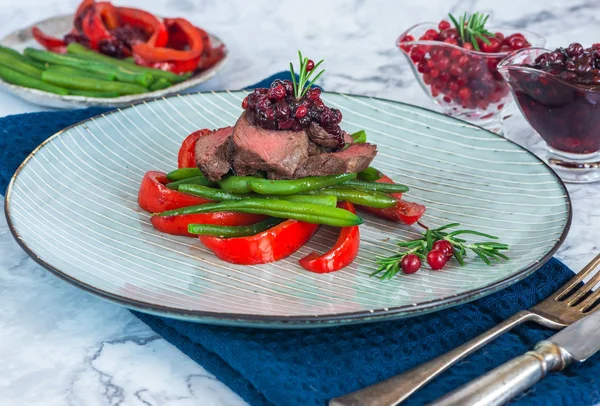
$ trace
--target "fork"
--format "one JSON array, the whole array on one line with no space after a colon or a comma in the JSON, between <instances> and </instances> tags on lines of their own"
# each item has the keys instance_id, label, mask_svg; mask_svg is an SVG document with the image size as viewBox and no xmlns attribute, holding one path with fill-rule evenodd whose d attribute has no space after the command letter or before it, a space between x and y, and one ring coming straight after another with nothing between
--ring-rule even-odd
<instances>
[{"instance_id":1,"label":"fork","mask_svg":"<svg viewBox=\"0 0 600 406\"><path fill-rule=\"evenodd\" d=\"M550 296L530 309L521 311L484 333L458 347L419 366L381 382L343 396L335 398L329 401L329 406L393 406L403 401L415 392L430 382L440 374L461 360L516 326L528 321L532 321L548 328L559 330L584 317L587 311L591 310L600 298L600 289L592 291L593 287L600 281L600 272L596 273L589 281L580 286L579 285L600 263L600 253L584 267L580 272Z\"/></svg>"}]
</instances>

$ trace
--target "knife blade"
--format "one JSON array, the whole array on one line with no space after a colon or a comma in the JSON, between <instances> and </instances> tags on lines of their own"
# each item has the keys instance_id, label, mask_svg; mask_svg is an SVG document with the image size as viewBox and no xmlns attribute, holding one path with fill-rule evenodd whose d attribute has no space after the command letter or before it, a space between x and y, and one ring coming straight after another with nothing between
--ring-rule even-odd
<instances>
[{"instance_id":1,"label":"knife blade","mask_svg":"<svg viewBox=\"0 0 600 406\"><path fill-rule=\"evenodd\" d=\"M506 404L516 396L542 380L548 372L558 372L574 361L583 362L600 350L600 311L593 311L592 313L571 325L544 341L539 342L534 350L512 360L433 402L428 406L497 406Z\"/></svg>"},{"instance_id":2,"label":"knife blade","mask_svg":"<svg viewBox=\"0 0 600 406\"><path fill-rule=\"evenodd\" d=\"M554 335L548 340L564 350L575 360L579 362L583 362L600 350L600 312L595 311Z\"/></svg>"}]
</instances>

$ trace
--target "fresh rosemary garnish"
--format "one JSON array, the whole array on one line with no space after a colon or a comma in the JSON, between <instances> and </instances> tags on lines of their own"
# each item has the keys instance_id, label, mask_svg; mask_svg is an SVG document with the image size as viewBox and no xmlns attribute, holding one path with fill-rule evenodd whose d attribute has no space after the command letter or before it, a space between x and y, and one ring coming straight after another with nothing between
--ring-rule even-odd
<instances>
[{"instance_id":1,"label":"fresh rosemary garnish","mask_svg":"<svg viewBox=\"0 0 600 406\"><path fill-rule=\"evenodd\" d=\"M296 99L302 98L311 87L326 70L322 70L311 80L313 74L324 60L321 60L315 64L310 60L302 55L302 54L299 50L298 52L300 64L299 68L300 70L298 75L299 77L297 83L295 72L293 67L293 63L290 62L290 69L294 91L294 95Z\"/></svg>"},{"instance_id":2,"label":"fresh rosemary garnish","mask_svg":"<svg viewBox=\"0 0 600 406\"><path fill-rule=\"evenodd\" d=\"M465 13L457 19L451 14L448 15L459 34L463 44L470 42L473 46L475 50L479 51L480 49L477 39L479 39L488 45L491 43L486 36L493 36L494 34L485 29L485 25L489 18L489 15L477 12L469 16Z\"/></svg>"},{"instance_id":3,"label":"fresh rosemary garnish","mask_svg":"<svg viewBox=\"0 0 600 406\"><path fill-rule=\"evenodd\" d=\"M471 235L477 236L497 241L498 237L473 230L465 229L450 231L451 228L459 227L460 223L452 223L435 229L426 228L421 237L413 240L397 243L398 246L403 249L403 252L387 257L378 257L376 261L379 266L379 268L369 276L377 276L381 279L391 279L402 269L401 264L403 259L408 255L413 254L422 260L427 259L427 253L433 251L435 242L442 241L446 241L452 245L452 255L462 267L464 265L464 258L469 250L482 260L486 265L491 265L493 261L499 262L502 259L506 260L510 259L500 251L509 250L509 245L493 241L486 241L470 243L465 239L459 236Z\"/></svg>"}]
</instances>

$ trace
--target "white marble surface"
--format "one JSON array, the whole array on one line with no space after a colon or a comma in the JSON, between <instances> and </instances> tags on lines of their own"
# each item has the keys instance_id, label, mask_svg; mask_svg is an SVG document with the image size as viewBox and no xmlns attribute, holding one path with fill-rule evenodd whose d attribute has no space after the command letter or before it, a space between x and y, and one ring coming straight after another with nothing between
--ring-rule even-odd
<instances>
[{"instance_id":1,"label":"white marble surface","mask_svg":"<svg viewBox=\"0 0 600 406\"><path fill-rule=\"evenodd\" d=\"M124 309L81 292L40 268L21 251L10 235L3 213L0 217L0 400L0 406L25 405L64 406L70 405L173 406L196 405L245 405L243 401L203 369L151 331ZM182 15L220 36L230 47L231 60L219 77L199 89L240 88L278 70L283 70L299 48L306 54L326 59L328 72L321 85L330 90L372 95L433 107L416 84L405 61L394 47L394 40L403 29L416 22L440 19L446 12L483 11L491 13L494 25L524 28L544 35L551 47L578 41L586 45L597 41L600 2L592 0L495 0L429 1L397 0L278 1L212 0L116 0L115 3L142 6L162 15ZM557 256L574 269L580 269L596 252L600 234L600 184L569 187L575 213L570 233ZM73 12L78 0L0 0L0 36L51 15ZM540 154L542 145L518 114L507 122L508 137ZM43 110L0 92L0 116Z\"/></svg>"}]
</instances>

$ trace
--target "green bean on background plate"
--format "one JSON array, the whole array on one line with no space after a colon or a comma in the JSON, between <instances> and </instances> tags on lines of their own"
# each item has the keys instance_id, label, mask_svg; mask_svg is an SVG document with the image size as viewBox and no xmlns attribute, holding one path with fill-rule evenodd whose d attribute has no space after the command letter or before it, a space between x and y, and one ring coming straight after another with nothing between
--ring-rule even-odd
<instances>
[{"instance_id":1,"label":"green bean on background plate","mask_svg":"<svg viewBox=\"0 0 600 406\"><path fill-rule=\"evenodd\" d=\"M0 52L0 65L18 72L37 79L41 79L41 77L43 70L40 69L26 62L7 53Z\"/></svg>"},{"instance_id":2,"label":"green bean on background plate","mask_svg":"<svg viewBox=\"0 0 600 406\"><path fill-rule=\"evenodd\" d=\"M11 48L0 45L0 52L12 57L18 59L23 62L42 70L46 69L46 64L28 57Z\"/></svg>"},{"instance_id":3,"label":"green bean on background plate","mask_svg":"<svg viewBox=\"0 0 600 406\"><path fill-rule=\"evenodd\" d=\"M69 95L80 96L90 97L97 98L113 98L121 96L118 92L100 91L84 90L72 89L68 89Z\"/></svg>"},{"instance_id":4,"label":"green bean on background plate","mask_svg":"<svg viewBox=\"0 0 600 406\"><path fill-rule=\"evenodd\" d=\"M116 74L112 72L108 72L104 73L87 71L62 65L49 65L46 70L58 72L67 75L71 75L96 79L110 81L116 80Z\"/></svg>"},{"instance_id":5,"label":"green bean on background plate","mask_svg":"<svg viewBox=\"0 0 600 406\"><path fill-rule=\"evenodd\" d=\"M322 224L340 227L352 226L362 224L363 220L356 215L348 211L335 207L328 207L316 204L285 201L285 200L259 198L251 198L243 200L230 200L217 203L210 203L182 208L153 214L156 216L170 216L187 214L217 212L226 211L268 215L272 217L294 219L301 221L317 224Z\"/></svg>"},{"instance_id":6,"label":"green bean on background plate","mask_svg":"<svg viewBox=\"0 0 600 406\"><path fill-rule=\"evenodd\" d=\"M164 89L169 87L172 85L169 81L164 78L158 78L155 82L150 85L149 88L152 92L153 91Z\"/></svg>"},{"instance_id":7,"label":"green bean on background plate","mask_svg":"<svg viewBox=\"0 0 600 406\"><path fill-rule=\"evenodd\" d=\"M55 85L73 89L99 91L106 91L117 92L124 95L144 93L147 89L139 85L128 83L109 81L105 81L96 79L72 76L66 75L49 70L43 72L42 77L43 81Z\"/></svg>"},{"instance_id":8,"label":"green bean on background plate","mask_svg":"<svg viewBox=\"0 0 600 406\"><path fill-rule=\"evenodd\" d=\"M355 188L359 189L389 193L403 193L408 191L410 189L405 185L388 183L370 182L359 180L349 180L342 185L347 186L351 186Z\"/></svg>"},{"instance_id":9,"label":"green bean on background plate","mask_svg":"<svg viewBox=\"0 0 600 406\"><path fill-rule=\"evenodd\" d=\"M72 43L67 46L68 54L78 55L81 59L85 58L90 61L102 62L107 64L111 64L129 69L137 72L150 73L156 77L165 79L171 83L178 83L183 81L192 76L192 73L188 73L180 75L174 73L146 67L134 64L130 61L121 60L104 55L89 49L80 44Z\"/></svg>"},{"instance_id":10,"label":"green bean on background plate","mask_svg":"<svg viewBox=\"0 0 600 406\"><path fill-rule=\"evenodd\" d=\"M166 177L172 181L177 181L182 180L188 178L199 176L203 176L203 174L199 168L180 168L167 173Z\"/></svg>"},{"instance_id":11,"label":"green bean on background plate","mask_svg":"<svg viewBox=\"0 0 600 406\"><path fill-rule=\"evenodd\" d=\"M61 95L68 95L68 90L62 87L56 86L26 75L0 65L0 78L5 81L12 84L36 89Z\"/></svg>"},{"instance_id":12,"label":"green bean on background plate","mask_svg":"<svg viewBox=\"0 0 600 406\"><path fill-rule=\"evenodd\" d=\"M356 178L356 173L341 174L326 176L321 176L307 177L291 180L272 180L257 178L248 180L248 186L251 191L261 194L265 194L288 195L301 193L311 191L338 184L343 183Z\"/></svg>"},{"instance_id":13,"label":"green bean on background plate","mask_svg":"<svg viewBox=\"0 0 600 406\"><path fill-rule=\"evenodd\" d=\"M295 202L305 203L309 203L332 207L335 207L337 203L337 198L332 195L261 195L253 193L235 194L219 189L207 187L201 185L184 183L178 186L178 191L185 193L206 198L207 199L218 201L233 200L241 200L253 198L262 198L277 199ZM186 182L184 180L179 182Z\"/></svg>"},{"instance_id":14,"label":"green bean on background plate","mask_svg":"<svg viewBox=\"0 0 600 406\"><path fill-rule=\"evenodd\" d=\"M396 198L380 192L362 190L346 187L343 185L321 189L312 192L308 192L317 195L324 195L335 196L340 201L346 201L351 203L369 207L380 208L387 208L395 206L398 202Z\"/></svg>"},{"instance_id":15,"label":"green bean on background plate","mask_svg":"<svg viewBox=\"0 0 600 406\"><path fill-rule=\"evenodd\" d=\"M222 238L230 238L252 236L267 230L285 221L285 219L275 218L270 218L251 225L239 226L223 226L207 224L188 224L188 232L192 234L201 235L210 235Z\"/></svg>"},{"instance_id":16,"label":"green bean on background plate","mask_svg":"<svg viewBox=\"0 0 600 406\"><path fill-rule=\"evenodd\" d=\"M195 185L210 186L215 185L215 182L210 181L206 178L203 175L187 178L181 180L168 183L166 185L169 189L178 190L183 185L192 185L197 186Z\"/></svg>"}]
</instances>

